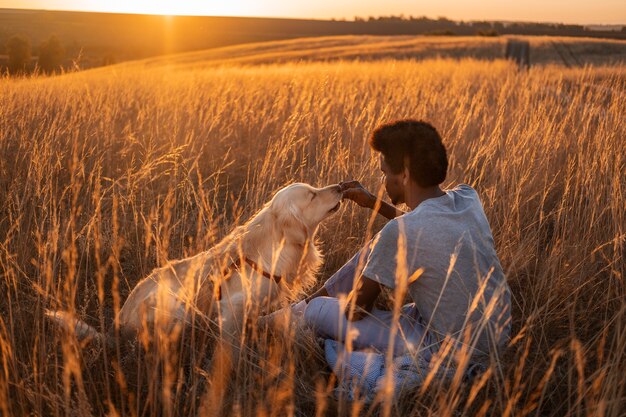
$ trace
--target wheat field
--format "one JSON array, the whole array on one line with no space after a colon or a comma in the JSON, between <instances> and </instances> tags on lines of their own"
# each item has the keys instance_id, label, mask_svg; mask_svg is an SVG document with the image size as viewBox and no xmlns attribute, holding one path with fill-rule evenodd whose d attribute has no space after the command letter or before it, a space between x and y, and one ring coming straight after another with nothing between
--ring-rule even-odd
<instances>
[{"instance_id":1,"label":"wheat field","mask_svg":"<svg viewBox=\"0 0 626 417\"><path fill-rule=\"evenodd\" d=\"M46 78L0 79L0 414L7 416L149 416L210 415L243 416L401 415L406 416L623 416L626 411L626 287L625 282L626 198L626 68L623 64L569 69L552 64L520 71L509 62L466 59L385 60L366 62L315 62L175 68L168 65L119 66ZM257 211L280 186L299 180L319 186L358 178L372 190L379 190L378 162L365 143L370 132L380 123L406 117L428 120L438 128L448 148L450 167L446 187L465 182L475 187L481 197L512 292L514 333L501 359L473 381L434 381L397 399L371 405L332 397L334 380L311 330L262 328L241 341L245 354L235 369L208 362L177 340L163 340L157 352L111 353L96 347L81 350L72 334L58 334L43 317L45 308L64 308L100 329L110 328L114 314L137 281L165 262L205 250ZM370 213L346 203L341 210L322 225L319 236L325 259L318 286L363 244Z\"/></svg>"}]
</instances>

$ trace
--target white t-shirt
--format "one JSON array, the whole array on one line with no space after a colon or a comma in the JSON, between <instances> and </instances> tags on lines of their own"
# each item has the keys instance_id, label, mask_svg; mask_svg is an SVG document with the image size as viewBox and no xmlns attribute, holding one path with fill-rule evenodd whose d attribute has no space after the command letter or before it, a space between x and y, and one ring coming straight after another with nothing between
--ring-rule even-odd
<instances>
[{"instance_id":1,"label":"white t-shirt","mask_svg":"<svg viewBox=\"0 0 626 417\"><path fill-rule=\"evenodd\" d=\"M484 353L504 343L509 338L511 317L510 291L495 250L493 237L480 200L475 190L467 185L460 185L441 196L425 200L412 211L388 222L376 237L362 275L390 288L396 288L399 279L407 279L422 267L423 273L408 286L408 291L420 314L427 331L441 342L447 335ZM404 237L406 251L399 251L399 239L401 233ZM407 254L403 262L397 261L401 252ZM470 325L469 333L464 331Z\"/></svg>"}]
</instances>

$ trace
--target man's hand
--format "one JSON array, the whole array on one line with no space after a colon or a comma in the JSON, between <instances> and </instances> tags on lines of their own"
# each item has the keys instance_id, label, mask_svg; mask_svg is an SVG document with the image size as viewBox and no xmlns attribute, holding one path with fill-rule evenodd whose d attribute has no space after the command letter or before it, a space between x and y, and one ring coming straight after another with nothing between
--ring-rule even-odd
<instances>
[{"instance_id":1,"label":"man's hand","mask_svg":"<svg viewBox=\"0 0 626 417\"><path fill-rule=\"evenodd\" d=\"M367 190L360 182L353 180L354 181L341 182L339 184L343 193L343 198L348 199L353 201L357 204L362 207L373 209L376 202L376 197Z\"/></svg>"},{"instance_id":2,"label":"man's hand","mask_svg":"<svg viewBox=\"0 0 626 417\"><path fill-rule=\"evenodd\" d=\"M377 201L377 197L372 194L367 190L363 186L359 181L352 181L340 182L339 184L343 193L343 199L348 199L353 201L357 204L362 207L368 208L373 210L376 206ZM394 206L380 200L377 212L385 218L390 219L406 214Z\"/></svg>"}]
</instances>

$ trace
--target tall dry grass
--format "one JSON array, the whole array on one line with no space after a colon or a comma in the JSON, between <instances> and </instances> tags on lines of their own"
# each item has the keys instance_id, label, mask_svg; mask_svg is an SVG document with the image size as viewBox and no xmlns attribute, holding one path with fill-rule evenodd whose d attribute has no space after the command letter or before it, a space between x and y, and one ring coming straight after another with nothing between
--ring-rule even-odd
<instances>
[{"instance_id":1,"label":"tall dry grass","mask_svg":"<svg viewBox=\"0 0 626 417\"><path fill-rule=\"evenodd\" d=\"M312 63L182 70L160 66L145 69L119 68L38 79L0 80L0 415L191 415L196 414L250 415L399 414L404 415L619 416L625 412L626 336L625 267L626 211L624 207L626 187L625 122L626 70L623 66L574 69L543 67L521 72L506 62L436 60L420 62ZM83 351L71 336L59 336L43 319L45 307L71 311L99 329L111 328L115 313L135 283L159 264L205 250L258 209L280 186L297 180L322 185L354 178L377 190L378 164L364 141L378 123L405 117L428 119L439 129L449 148L450 170L446 186L462 182L473 185L481 196L513 294L513 337L501 361L471 383L434 383L424 390L408 392L391 405L371 407L331 399L333 380L311 333L298 329L253 331L242 344L245 358L233 370L224 352L201 346L224 360L211 364L170 340L160 340L156 353L134 348L109 352L96 346ZM350 205L322 226L320 240L326 256L320 282L331 274L362 244L369 217L367 213Z\"/></svg>"}]
</instances>

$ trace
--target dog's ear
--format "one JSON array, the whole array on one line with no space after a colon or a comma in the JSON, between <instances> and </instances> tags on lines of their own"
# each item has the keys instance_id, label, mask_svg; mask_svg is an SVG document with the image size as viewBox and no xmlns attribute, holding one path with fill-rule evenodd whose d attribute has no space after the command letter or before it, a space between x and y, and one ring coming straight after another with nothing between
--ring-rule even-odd
<instances>
[{"instance_id":1,"label":"dog's ear","mask_svg":"<svg viewBox=\"0 0 626 417\"><path fill-rule=\"evenodd\" d=\"M274 207L272 213L274 220L275 231L285 238L286 241L304 245L310 235L309 230L307 226L302 219L298 209L291 204L287 204L280 207Z\"/></svg>"}]
</instances>

